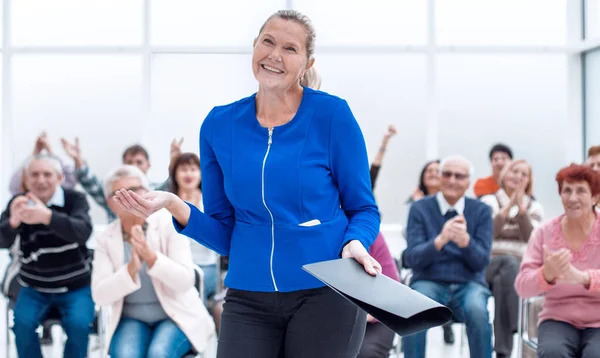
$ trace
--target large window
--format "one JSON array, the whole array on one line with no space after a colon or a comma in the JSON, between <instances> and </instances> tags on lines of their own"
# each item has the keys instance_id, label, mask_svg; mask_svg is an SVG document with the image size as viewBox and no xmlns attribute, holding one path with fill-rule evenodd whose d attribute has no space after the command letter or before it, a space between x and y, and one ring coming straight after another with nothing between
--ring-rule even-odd
<instances>
[{"instance_id":1,"label":"large window","mask_svg":"<svg viewBox=\"0 0 600 358\"><path fill-rule=\"evenodd\" d=\"M585 55L584 59L585 69L585 123L585 139L586 147L596 145L600 145L600 104L598 100L600 93L600 50L596 50Z\"/></svg>"},{"instance_id":2,"label":"large window","mask_svg":"<svg viewBox=\"0 0 600 358\"><path fill-rule=\"evenodd\" d=\"M416 186L424 161L460 152L474 162L477 176L488 175L487 150L498 141L512 146L517 157L531 160L536 176L535 193L551 216L560 212L551 175L565 162L564 147L582 138L563 134L569 123L569 65L574 46L568 40L569 29L582 25L568 22L571 0L325 0L230 0L214 1L182 0L3 0L9 12L1 17L0 36L8 42L2 42L2 142L0 203L4 205L10 196L6 190L11 172L30 154L35 136L46 129L56 152L63 156L59 139L79 136L84 154L94 172L103 178L109 169L119 164L124 147L138 142L147 147L151 157L150 180L159 181L166 179L171 139L185 137L184 150L197 152L199 127L210 108L253 94L257 87L250 67L252 43L265 19L276 10L288 6L304 12L312 18L317 31L316 66L323 79L322 89L347 99L364 132L370 159L374 158L388 124L395 124L399 132L388 146L376 191L384 224L404 224L406 200ZM588 141L599 141L600 124L588 120ZM600 34L594 26L595 12L586 15L587 35ZM599 63L591 53L587 59L589 77L594 73L593 63ZM106 218L96 206L93 219L100 224ZM591 101L586 108L589 120L598 112ZM595 82L588 80L587 96L594 94ZM542 132L545 140L534 139ZM594 0L585 7L594 8Z\"/></svg>"}]
</instances>

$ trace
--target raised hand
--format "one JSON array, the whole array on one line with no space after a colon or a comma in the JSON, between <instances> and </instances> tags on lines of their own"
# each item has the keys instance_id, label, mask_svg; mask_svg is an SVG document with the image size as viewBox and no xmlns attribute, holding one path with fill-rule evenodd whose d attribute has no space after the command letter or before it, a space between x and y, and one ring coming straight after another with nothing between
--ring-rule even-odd
<instances>
[{"instance_id":1,"label":"raised hand","mask_svg":"<svg viewBox=\"0 0 600 358\"><path fill-rule=\"evenodd\" d=\"M42 132L39 137L37 137L34 148L33 155L37 155L41 154L44 149L50 154L53 154L53 152L47 136L46 132Z\"/></svg>"},{"instance_id":2,"label":"raised hand","mask_svg":"<svg viewBox=\"0 0 600 358\"><path fill-rule=\"evenodd\" d=\"M172 160L177 157L182 153L181 147L184 140L183 136L178 142L176 139L174 139L172 140L170 148L170 156L171 160Z\"/></svg>"},{"instance_id":3,"label":"raised hand","mask_svg":"<svg viewBox=\"0 0 600 358\"><path fill-rule=\"evenodd\" d=\"M69 142L65 138L61 138L61 143L66 153L74 160L76 165L78 168L82 166L84 161L83 160L78 137L76 137L74 143Z\"/></svg>"},{"instance_id":4,"label":"raised hand","mask_svg":"<svg viewBox=\"0 0 600 358\"><path fill-rule=\"evenodd\" d=\"M394 136L397 132L397 130L395 126L393 125L389 125L388 130L385 135L386 136L389 138L390 137Z\"/></svg>"}]
</instances>

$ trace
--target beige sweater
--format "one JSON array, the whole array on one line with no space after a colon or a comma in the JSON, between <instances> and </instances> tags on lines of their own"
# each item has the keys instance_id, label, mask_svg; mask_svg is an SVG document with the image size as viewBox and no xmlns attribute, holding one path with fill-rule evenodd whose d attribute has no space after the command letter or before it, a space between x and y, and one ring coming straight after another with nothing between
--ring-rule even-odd
<instances>
[{"instance_id":1,"label":"beige sweater","mask_svg":"<svg viewBox=\"0 0 600 358\"><path fill-rule=\"evenodd\" d=\"M520 213L517 206L511 207L507 216L499 214L501 210L510 204L510 199L503 189L499 189L495 194L485 195L480 200L491 207L494 219L493 228L493 233L492 256L503 254L508 254L513 255L521 259L526 251L528 241L534 228L538 226L543 220L543 208L540 203L529 197L525 198L528 202L528 209L526 213Z\"/></svg>"}]
</instances>

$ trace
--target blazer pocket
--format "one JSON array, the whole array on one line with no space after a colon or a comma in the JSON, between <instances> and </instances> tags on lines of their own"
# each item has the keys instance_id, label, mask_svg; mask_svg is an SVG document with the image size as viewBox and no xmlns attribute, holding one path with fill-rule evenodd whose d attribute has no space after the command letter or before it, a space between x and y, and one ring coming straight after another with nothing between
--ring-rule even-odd
<instances>
[{"instance_id":1,"label":"blazer pocket","mask_svg":"<svg viewBox=\"0 0 600 358\"><path fill-rule=\"evenodd\" d=\"M305 227L310 227L317 226L321 224L320 220L316 219L315 219L305 222L299 224L298 226Z\"/></svg>"}]
</instances>

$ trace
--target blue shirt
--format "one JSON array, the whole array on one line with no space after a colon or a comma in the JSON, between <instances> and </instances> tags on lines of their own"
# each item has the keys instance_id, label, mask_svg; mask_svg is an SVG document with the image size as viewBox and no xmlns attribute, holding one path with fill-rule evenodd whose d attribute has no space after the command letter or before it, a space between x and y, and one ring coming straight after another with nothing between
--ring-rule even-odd
<instances>
[{"instance_id":1,"label":"blue shirt","mask_svg":"<svg viewBox=\"0 0 600 358\"><path fill-rule=\"evenodd\" d=\"M363 135L346 101L326 93L305 88L302 100L295 117L288 123L270 130L261 126L257 120L255 95L225 106L215 107L209 114L202 125L200 136L200 152L205 215L192 205L190 218L185 229L175 222L177 230L222 255L229 256L229 269L225 283L227 287L253 291L291 291L321 287L325 285L301 269L306 264L339 258L344 245L354 239L358 240L368 249L378 234L380 221L379 213L372 194L367 154Z\"/></svg>"},{"instance_id":2,"label":"blue shirt","mask_svg":"<svg viewBox=\"0 0 600 358\"><path fill-rule=\"evenodd\" d=\"M434 240L442 231L444 225L451 217L448 212L450 207L441 207L438 196L429 196L414 203L410 209L407 230L407 248L404 256L407 266L413 269L413 282L423 280L450 283L465 283L471 281L476 281L486 286L484 274L490 260L491 251L493 222L490 208L482 202L469 198L464 198L464 207L459 208L456 212L462 211L465 218L470 241L468 246L460 249L454 242L450 242L439 251L434 247Z\"/></svg>"}]
</instances>

